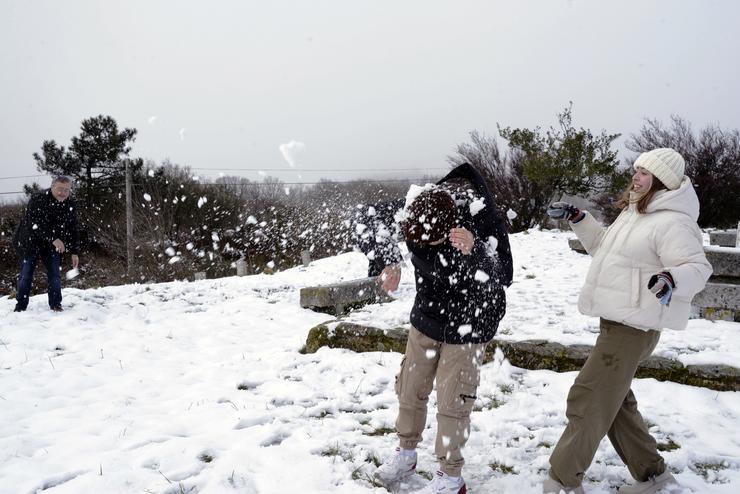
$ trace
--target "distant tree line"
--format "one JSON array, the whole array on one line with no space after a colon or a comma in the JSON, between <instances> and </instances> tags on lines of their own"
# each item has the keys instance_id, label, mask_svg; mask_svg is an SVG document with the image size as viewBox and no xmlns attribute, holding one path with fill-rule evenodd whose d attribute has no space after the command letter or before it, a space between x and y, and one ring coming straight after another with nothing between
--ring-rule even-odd
<instances>
[{"instance_id":1,"label":"distant tree line","mask_svg":"<svg viewBox=\"0 0 740 494\"><path fill-rule=\"evenodd\" d=\"M195 179L189 169L167 161L159 164L130 156L137 129L119 128L113 117L101 115L83 120L79 133L67 148L48 139L33 156L39 170L54 175L68 175L75 180L84 251L87 257L88 286L130 281L160 281L191 277L195 271L205 271L212 277L233 274L233 264L243 258L254 273L287 268L300 263L301 251L309 250L314 259L343 252L353 248L354 218L374 203L404 197L410 184L409 180L384 183L359 180L351 182L324 180L315 185L289 186L271 176L258 183L242 177L221 177L212 182ZM598 133L572 126L572 105L557 115L558 125L549 129L498 127L496 137L473 130L469 142L461 143L448 159L451 167L467 161L477 167L488 181L503 216L509 220L512 233L545 224L545 206L565 194L584 196L595 202L607 218L615 216L614 200L629 183L632 163L640 152L658 147L673 147L687 159L687 174L694 183L701 206L700 227L736 227L740 209L740 133L709 125L695 134L687 122L675 115L668 126L651 119L625 142L634 155L620 163L613 146L620 134ZM11 290L18 266L10 242L23 205L0 205L0 252L2 256L0 289ZM135 274L126 277L125 171L127 163L133 175ZM28 195L40 190L36 183L23 187ZM429 175L425 181L432 182L441 177ZM499 142L507 143L504 151Z\"/></svg>"}]
</instances>

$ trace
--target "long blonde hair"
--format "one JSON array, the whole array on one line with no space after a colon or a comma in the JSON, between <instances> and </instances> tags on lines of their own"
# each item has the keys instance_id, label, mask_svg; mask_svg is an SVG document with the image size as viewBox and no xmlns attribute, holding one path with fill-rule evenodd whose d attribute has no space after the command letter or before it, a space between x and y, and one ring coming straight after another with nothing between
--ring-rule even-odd
<instances>
[{"instance_id":1,"label":"long blonde hair","mask_svg":"<svg viewBox=\"0 0 740 494\"><path fill-rule=\"evenodd\" d=\"M666 187L657 177L653 176L652 179L652 183L650 188L637 202L637 210L639 214L644 214L648 205L651 201L656 193L661 190L666 189ZM623 193L621 198L614 204L619 208L623 210L629 206L630 202L630 194L633 190L633 185L631 182L630 184Z\"/></svg>"}]
</instances>

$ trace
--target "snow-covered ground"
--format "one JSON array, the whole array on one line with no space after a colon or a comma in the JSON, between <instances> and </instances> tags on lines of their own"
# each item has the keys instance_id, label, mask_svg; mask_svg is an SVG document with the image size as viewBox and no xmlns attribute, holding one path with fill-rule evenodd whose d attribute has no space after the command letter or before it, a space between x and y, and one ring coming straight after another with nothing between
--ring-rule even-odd
<instances>
[{"instance_id":1,"label":"snow-covered ground","mask_svg":"<svg viewBox=\"0 0 740 494\"><path fill-rule=\"evenodd\" d=\"M214 280L64 291L66 311L57 315L47 310L45 295L33 297L27 313L15 314L10 299L0 303L0 493L226 493L383 493L367 480L375 462L396 446L392 429L397 405L392 383L402 356L392 353L358 353L326 349L306 356L298 353L310 328L330 317L299 308L300 287L361 277L367 270L362 254L349 253L276 274ZM575 374L516 369L500 358L484 366L464 471L470 493L536 493L545 474L549 452L565 426L565 397ZM676 492L734 493L740 490L740 394L637 379L633 388L657 441L670 446L664 457L684 487ZM598 321L579 315L574 303L590 259L567 249L568 233L535 231L512 236L516 283L507 292L509 306L498 335L513 339L546 338L564 343L594 343ZM678 358L685 363L738 363L740 324L692 320L684 333L665 333L656 353ZM411 269L405 269L397 301L352 313L351 319L382 327L406 324L413 293ZM608 494L629 479L628 472L605 439L588 473L587 492ZM428 431L420 448L420 470L433 473L434 398L432 394Z\"/></svg>"}]
</instances>

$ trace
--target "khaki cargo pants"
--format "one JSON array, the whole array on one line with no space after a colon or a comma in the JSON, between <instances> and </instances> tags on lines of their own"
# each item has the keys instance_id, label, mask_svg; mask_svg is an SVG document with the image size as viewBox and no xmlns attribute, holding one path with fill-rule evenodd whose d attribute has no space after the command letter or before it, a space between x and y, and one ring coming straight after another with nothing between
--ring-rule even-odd
<instances>
[{"instance_id":1,"label":"khaki cargo pants","mask_svg":"<svg viewBox=\"0 0 740 494\"><path fill-rule=\"evenodd\" d=\"M658 454L656 443L637 408L637 402L630 387L639 363L651 355L658 342L661 332L653 330L644 331L622 324L602 319L600 325L600 334L592 351L568 393L566 414L568 423L550 458L550 475L567 487L578 487L581 483L585 472L591 463L602 438L607 435L618 454L636 480L645 482L649 477L663 473L666 467L663 458Z\"/></svg>"},{"instance_id":2,"label":"khaki cargo pants","mask_svg":"<svg viewBox=\"0 0 740 494\"><path fill-rule=\"evenodd\" d=\"M414 449L421 440L427 417L427 403L436 377L438 410L437 417L438 430L435 445L435 454L439 460L441 471L452 476L459 476L464 462L461 450L467 441L470 431L470 417L480 378L480 367L486 344L450 344L439 342L424 335L411 327L400 371L396 378L395 389L399 399L399 413L396 423L401 448Z\"/></svg>"}]
</instances>

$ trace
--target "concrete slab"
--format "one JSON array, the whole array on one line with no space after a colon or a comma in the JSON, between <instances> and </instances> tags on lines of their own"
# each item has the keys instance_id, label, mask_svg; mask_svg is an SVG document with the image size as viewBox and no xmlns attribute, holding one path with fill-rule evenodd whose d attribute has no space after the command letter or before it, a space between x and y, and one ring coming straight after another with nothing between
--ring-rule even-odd
<instances>
[{"instance_id":1,"label":"concrete slab","mask_svg":"<svg viewBox=\"0 0 740 494\"><path fill-rule=\"evenodd\" d=\"M338 315L343 314L350 310L372 303L380 303L394 300L380 289L377 277L367 277L328 285L304 288L300 290L300 303L302 307L322 312Z\"/></svg>"},{"instance_id":2,"label":"concrete slab","mask_svg":"<svg viewBox=\"0 0 740 494\"><path fill-rule=\"evenodd\" d=\"M310 330L303 353L313 353L323 346L349 349L357 352L386 351L404 352L409 328L397 328L386 330L336 320L318 325ZM495 350L499 347L510 363L518 367L533 370L549 369L558 372L578 371L584 364L592 349L590 345L574 345L568 346L544 340L513 341L494 339L487 347L484 362L492 361ZM637 372L637 378L654 378L661 381L667 381L725 391L740 391L740 369L724 365L691 365L685 366L679 361L663 357L653 356L642 362Z\"/></svg>"},{"instance_id":3,"label":"concrete slab","mask_svg":"<svg viewBox=\"0 0 740 494\"><path fill-rule=\"evenodd\" d=\"M713 245L728 247L736 247L738 232L735 228L730 230L717 230L709 233L710 239L710 244Z\"/></svg>"},{"instance_id":4,"label":"concrete slab","mask_svg":"<svg viewBox=\"0 0 740 494\"><path fill-rule=\"evenodd\" d=\"M731 247L709 246L705 246L705 254L713 269L713 277L732 278L737 278L740 282L740 248Z\"/></svg>"}]
</instances>

